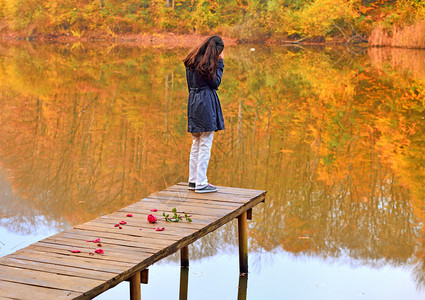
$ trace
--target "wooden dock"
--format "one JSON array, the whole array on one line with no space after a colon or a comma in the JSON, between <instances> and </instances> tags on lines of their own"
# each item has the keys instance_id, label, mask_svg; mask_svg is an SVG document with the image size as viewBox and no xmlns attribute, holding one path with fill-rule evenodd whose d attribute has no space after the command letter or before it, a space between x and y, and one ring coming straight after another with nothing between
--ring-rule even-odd
<instances>
[{"instance_id":1,"label":"wooden dock","mask_svg":"<svg viewBox=\"0 0 425 300\"><path fill-rule=\"evenodd\" d=\"M0 298L13 299L90 299L126 280L130 280L130 299L137 299L141 298L140 282L147 283L147 267L181 249L181 264L186 267L189 262L187 246L202 237L238 217L239 249L240 272L248 272L247 225L253 207L264 200L266 191L226 187L218 187L218 192L203 194L187 191L187 183L179 183L129 206L107 215L98 218L47 238L9 255L0 258ZM166 222L161 213L165 212L171 216L174 207L184 219L178 222ZM155 214L159 220L153 224L147 221L148 214ZM183 211L191 216L192 222L186 222ZM96 248L103 250L103 254L95 253ZM72 250L82 251L72 254ZM158 227L164 231L156 231ZM157 212L150 211L157 208ZM121 225L121 221L127 222Z\"/></svg>"}]
</instances>

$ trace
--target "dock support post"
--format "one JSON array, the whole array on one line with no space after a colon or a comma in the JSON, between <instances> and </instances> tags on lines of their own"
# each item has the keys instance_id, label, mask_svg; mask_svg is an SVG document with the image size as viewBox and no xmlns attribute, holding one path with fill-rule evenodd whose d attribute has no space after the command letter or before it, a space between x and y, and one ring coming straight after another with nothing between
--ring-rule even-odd
<instances>
[{"instance_id":1,"label":"dock support post","mask_svg":"<svg viewBox=\"0 0 425 300\"><path fill-rule=\"evenodd\" d=\"M240 300L246 300L247 298L247 287L248 275L243 275L245 276L240 276L239 279L238 297L237 299Z\"/></svg>"},{"instance_id":2,"label":"dock support post","mask_svg":"<svg viewBox=\"0 0 425 300\"><path fill-rule=\"evenodd\" d=\"M140 272L136 272L130 279L130 300L140 300L141 298L141 274Z\"/></svg>"},{"instance_id":3,"label":"dock support post","mask_svg":"<svg viewBox=\"0 0 425 300\"><path fill-rule=\"evenodd\" d=\"M239 255L240 273L247 273L248 271L248 253L247 232L247 213L246 211L239 215L238 218L238 229L239 251Z\"/></svg>"},{"instance_id":4,"label":"dock support post","mask_svg":"<svg viewBox=\"0 0 425 300\"><path fill-rule=\"evenodd\" d=\"M189 255L188 246L183 246L185 247L181 248L180 255L181 253L181 267L189 267Z\"/></svg>"},{"instance_id":5,"label":"dock support post","mask_svg":"<svg viewBox=\"0 0 425 300\"><path fill-rule=\"evenodd\" d=\"M179 300L187 300L188 296L188 286L189 268L187 267L181 267L180 278L180 285L179 296Z\"/></svg>"},{"instance_id":6,"label":"dock support post","mask_svg":"<svg viewBox=\"0 0 425 300\"><path fill-rule=\"evenodd\" d=\"M247 210L247 220L252 220L252 208L251 208Z\"/></svg>"}]
</instances>

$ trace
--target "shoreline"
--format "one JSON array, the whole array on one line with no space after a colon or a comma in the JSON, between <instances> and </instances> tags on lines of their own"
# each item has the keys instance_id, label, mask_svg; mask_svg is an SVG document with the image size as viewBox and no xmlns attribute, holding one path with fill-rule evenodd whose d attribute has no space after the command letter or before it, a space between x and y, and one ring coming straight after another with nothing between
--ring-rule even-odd
<instances>
[{"instance_id":1,"label":"shoreline","mask_svg":"<svg viewBox=\"0 0 425 300\"><path fill-rule=\"evenodd\" d=\"M9 32L7 33L0 33L0 41L13 41L17 42L21 41L59 43L63 44L84 42L85 43L114 43L143 46L160 46L170 48L178 47L191 48L195 45L200 43L211 35L199 34L178 34L170 32L120 35L113 36L105 34L97 34L94 32L83 37L79 37L68 34L41 34L27 35L16 32ZM318 40L313 38L303 39L302 41L296 40L284 40L281 38L270 38L262 40L245 40L241 41L236 38L220 35L223 39L226 46L233 46L243 44L285 45L291 45L295 46L310 45L322 46L331 45L342 45L347 44L345 40L335 39L326 40L323 38Z\"/></svg>"},{"instance_id":2,"label":"shoreline","mask_svg":"<svg viewBox=\"0 0 425 300\"><path fill-rule=\"evenodd\" d=\"M67 34L43 34L25 35L21 33L13 32L0 34L0 42L40 42L64 44L85 43L114 43L131 46L154 47L177 48L191 48L195 45L200 43L211 35L191 34L178 34L170 32L121 35L114 36L94 33L83 37L78 37ZM221 35L227 47L246 44L274 45L273 46L281 45L298 47L307 46L355 46L365 48L385 48L389 47L394 48L425 50L425 48L412 47L383 44L381 45L375 42L365 40L360 42L348 43L346 40L337 38L328 40L322 39L317 40L310 38L299 40L293 40L278 38L270 38L263 40L247 40L241 41L236 38Z\"/></svg>"},{"instance_id":3,"label":"shoreline","mask_svg":"<svg viewBox=\"0 0 425 300\"><path fill-rule=\"evenodd\" d=\"M129 44L143 46L161 46L169 48L180 47L187 48L191 48L195 45L200 43L211 35L185 34L176 34L168 32L163 33L148 33L142 34L120 35L115 36L96 34L89 35L82 37L78 37L67 34L38 34L26 36L18 33L14 33L0 34L0 41L12 41L17 42L21 41L59 43L63 44L84 42L85 43L102 43L106 42L111 43ZM226 46L234 46L238 44L237 39L223 36L223 39Z\"/></svg>"}]
</instances>

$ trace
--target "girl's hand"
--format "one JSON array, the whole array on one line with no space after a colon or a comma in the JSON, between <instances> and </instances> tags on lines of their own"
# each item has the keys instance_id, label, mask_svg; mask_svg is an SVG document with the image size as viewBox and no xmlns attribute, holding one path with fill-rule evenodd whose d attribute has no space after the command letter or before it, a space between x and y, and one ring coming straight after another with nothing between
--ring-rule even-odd
<instances>
[{"instance_id":1,"label":"girl's hand","mask_svg":"<svg viewBox=\"0 0 425 300\"><path fill-rule=\"evenodd\" d=\"M224 59L224 51L222 51L219 56L218 58L220 59Z\"/></svg>"}]
</instances>

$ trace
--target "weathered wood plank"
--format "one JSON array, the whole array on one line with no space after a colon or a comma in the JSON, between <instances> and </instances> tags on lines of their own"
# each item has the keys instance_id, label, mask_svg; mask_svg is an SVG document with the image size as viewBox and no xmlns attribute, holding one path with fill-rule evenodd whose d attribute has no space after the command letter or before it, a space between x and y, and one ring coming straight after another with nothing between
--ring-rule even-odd
<instances>
[{"instance_id":1,"label":"weathered wood plank","mask_svg":"<svg viewBox=\"0 0 425 300\"><path fill-rule=\"evenodd\" d=\"M106 238L124 242L128 244L141 244L145 245L146 243L160 246L169 244L169 242L165 240L159 239L161 240L152 240L150 237L127 234L118 228L116 232L111 232L99 231L95 228L91 229L85 229L75 228L71 231L63 232L63 236L74 236L78 237L81 233L81 237L86 240L89 239L100 238L100 233L103 240Z\"/></svg>"},{"instance_id":2,"label":"weathered wood plank","mask_svg":"<svg viewBox=\"0 0 425 300\"><path fill-rule=\"evenodd\" d=\"M96 248L81 248L81 253L70 253L70 247L66 245L46 244L42 242L38 242L26 248L26 249L35 251L40 252L46 252L46 256L50 253L62 254L63 255L68 255L72 257L90 257L97 260L101 262L109 261L120 262L131 264L139 262L150 255L142 251L133 250L131 251L129 250L127 255L125 255L125 252L117 252L119 251L103 247L105 254L98 254L90 255L89 253L94 251Z\"/></svg>"},{"instance_id":3,"label":"weathered wood plank","mask_svg":"<svg viewBox=\"0 0 425 300\"><path fill-rule=\"evenodd\" d=\"M148 231L143 233L145 236L148 235L155 237L158 237L158 232L157 232L152 228L164 227L165 231L159 233L160 234L165 235L180 236L184 236L192 233L202 228L204 226L196 226L197 224L188 223L187 221L173 222L169 222L161 221L163 222L158 222L154 224L143 224L142 226L134 226L130 224L127 224L126 227L132 227L138 230L142 229L143 230ZM104 225L113 227L114 223L107 219L97 219L89 224L98 225ZM155 227L151 226L154 225Z\"/></svg>"},{"instance_id":4,"label":"weathered wood plank","mask_svg":"<svg viewBox=\"0 0 425 300\"><path fill-rule=\"evenodd\" d=\"M49 253L47 256L46 253L23 249L18 251L7 256L7 257L38 262L54 264L61 266L61 265L68 266L77 266L83 269L89 269L114 273L120 273L132 266L132 264L125 263L121 263L108 261L107 263L101 262L97 260L90 257L81 257L65 255L62 255L54 253Z\"/></svg>"},{"instance_id":5,"label":"weathered wood plank","mask_svg":"<svg viewBox=\"0 0 425 300\"><path fill-rule=\"evenodd\" d=\"M201 216L210 217L220 217L232 211L235 207L230 209L221 207L205 207L203 208L199 207L195 207L189 204L186 205L174 206L171 203L171 210L170 208L170 204L166 205L159 203L155 207L159 210L155 213L152 213L158 216L162 216L162 213L173 215L172 208L176 208L179 214L183 217L185 213L194 217L198 216L203 217ZM144 215L143 222L146 222L146 218L151 212L142 207L135 207L131 208L126 208L117 212L120 213L131 212L133 211Z\"/></svg>"},{"instance_id":6,"label":"weathered wood plank","mask_svg":"<svg viewBox=\"0 0 425 300\"><path fill-rule=\"evenodd\" d=\"M0 280L5 281L19 283L23 283L34 286L38 286L56 289L60 289L75 292L80 292L82 293L95 287L102 284L105 281L79 277L57 274L53 276L51 275L53 274L40 271L29 270L16 267L2 266L0 269Z\"/></svg>"},{"instance_id":7,"label":"weathered wood plank","mask_svg":"<svg viewBox=\"0 0 425 300\"><path fill-rule=\"evenodd\" d=\"M128 240L122 237L121 235L119 239L117 239L114 234L112 237L110 234L103 234L101 240L102 244L106 243L109 244L125 244L126 246L140 248L145 248L149 251L158 251L170 243L160 240L153 240L147 237L140 237L140 241ZM42 241L50 242L54 242L56 241L60 242L62 238L65 239L77 239L81 238L78 232L70 232L54 238Z\"/></svg>"},{"instance_id":8,"label":"weathered wood plank","mask_svg":"<svg viewBox=\"0 0 425 300\"><path fill-rule=\"evenodd\" d=\"M124 244L121 240L118 244L115 240L115 242L111 242L106 239L101 239L100 247L96 244L91 242L88 246L86 241L78 240L74 238L67 237L57 237L54 239L46 239L39 242L45 244L51 244L66 245L70 247L68 248L75 249L79 249L83 247L90 247L91 244L91 249L98 248L106 248L106 247L126 251L133 248L141 250L152 254L163 248L163 246L159 246L155 248L151 247L148 245L144 246L143 244L136 245L132 245Z\"/></svg>"},{"instance_id":9,"label":"weathered wood plank","mask_svg":"<svg viewBox=\"0 0 425 300\"><path fill-rule=\"evenodd\" d=\"M249 201L251 197L245 196L239 196L239 197L232 195L227 194L209 193L202 194L202 193L187 192L175 190L170 190L168 191L164 191L158 192L149 196L149 198L154 199L158 196L158 199L168 197L172 200L175 199L185 199L188 201L193 199L211 201L229 203L243 203ZM163 200L164 203L168 200Z\"/></svg>"},{"instance_id":10,"label":"weathered wood plank","mask_svg":"<svg viewBox=\"0 0 425 300\"><path fill-rule=\"evenodd\" d=\"M115 232L120 229L117 229L112 226L99 226L96 224L83 224L75 227L73 228L95 230L99 231L99 235L104 232L107 233L115 233ZM166 234L161 234L165 232L159 232L152 229L149 233L152 236L160 238L165 242L166 241L174 242L178 240L180 239L178 238L180 237ZM143 235L141 234L146 235L146 233L142 233L143 230L141 231L134 227L128 226L127 226L124 231L124 228L119 231L124 235L136 235L140 236ZM157 224L152 227L158 227L161 225Z\"/></svg>"},{"instance_id":11,"label":"weathered wood plank","mask_svg":"<svg viewBox=\"0 0 425 300\"><path fill-rule=\"evenodd\" d=\"M217 189L218 189L217 193L226 193L238 195L243 195L251 197L255 197L256 196L260 193L264 193L267 191L263 190L259 190L243 188L221 186L217 185ZM179 183L168 188L164 190L175 189L176 189L184 191L189 191L187 183Z\"/></svg>"},{"instance_id":12,"label":"weathered wood plank","mask_svg":"<svg viewBox=\"0 0 425 300\"><path fill-rule=\"evenodd\" d=\"M16 299L31 300L35 300L58 299L58 300L65 299L71 299L79 296L81 293L71 291L63 290L41 287L7 281L0 280L0 298Z\"/></svg>"},{"instance_id":13,"label":"weathered wood plank","mask_svg":"<svg viewBox=\"0 0 425 300\"><path fill-rule=\"evenodd\" d=\"M136 203L136 205L141 202L142 203L146 203L150 200L151 202L164 204L167 205L175 203L177 205L186 204L190 204L194 207L202 207L205 205L224 207L230 207L234 208L239 206L240 204L238 203L222 201L217 201L213 199L199 199L195 198L187 199L189 198L170 197L166 197L158 196L152 197L150 196L143 199ZM154 206L150 208L155 208ZM127 206L130 207L132 206Z\"/></svg>"},{"instance_id":14,"label":"weathered wood plank","mask_svg":"<svg viewBox=\"0 0 425 300\"><path fill-rule=\"evenodd\" d=\"M23 269L44 271L48 273L66 275L74 276L78 276L84 278L108 280L118 273L113 273L102 271L98 271L76 267L64 266L63 265L59 266L54 264L24 260L15 258L10 258L6 257L0 260L0 265L3 265L13 267L18 267Z\"/></svg>"}]
</instances>

